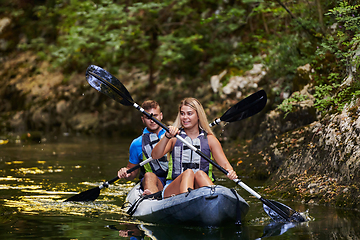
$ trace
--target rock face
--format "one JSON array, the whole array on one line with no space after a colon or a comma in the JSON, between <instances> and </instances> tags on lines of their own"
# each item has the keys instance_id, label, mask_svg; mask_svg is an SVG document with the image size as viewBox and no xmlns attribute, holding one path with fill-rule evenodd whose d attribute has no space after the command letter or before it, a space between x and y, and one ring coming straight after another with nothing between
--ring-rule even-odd
<instances>
[{"instance_id":1,"label":"rock face","mask_svg":"<svg viewBox=\"0 0 360 240\"><path fill-rule=\"evenodd\" d=\"M352 106L348 106L340 113L331 114L321 119L321 121L314 121L309 124L295 128L295 125L288 123L291 129L281 129L281 127L276 128L277 116L278 111L270 112L267 117L267 125L272 133L279 133L279 135L273 134L274 138L269 143L263 154L263 159L269 162L268 167L269 171L274 173L271 177L272 185L277 186L267 189L270 192L279 194L283 197L298 198L306 202L312 202L334 204L339 206L356 207L360 204L359 196L360 196L359 186L360 170L360 118L359 114L360 110L359 105L355 104ZM312 104L306 106L291 114L300 115L304 115L303 111ZM263 139L271 139L269 134L265 131Z\"/></svg>"},{"instance_id":2,"label":"rock face","mask_svg":"<svg viewBox=\"0 0 360 240\"><path fill-rule=\"evenodd\" d=\"M305 172L310 173L315 173L319 172L327 175L328 177L337 179L339 183L347 184L353 182L355 183L359 181L360 159L360 135L360 117L357 113L357 106L350 110L348 108L344 109L342 113L333 115L321 121L317 121L304 128L304 134L306 131L306 137L301 139L304 141L298 142L302 147L298 154L291 155L284 163L278 173L279 178L287 177L291 175L298 175ZM356 114L352 113L351 110L355 111Z\"/></svg>"},{"instance_id":3,"label":"rock face","mask_svg":"<svg viewBox=\"0 0 360 240\"><path fill-rule=\"evenodd\" d=\"M23 133L27 131L38 131L51 134L56 133L68 133L111 134L111 132L117 133L123 131L118 126L124 123L130 123L139 124L139 116L120 110L121 105L96 91L86 82L85 73L81 74L75 74L65 78L62 73L51 68L47 62L39 61L34 53L28 52L22 52L10 57L2 62L3 66L0 70L1 83L0 90L0 134L15 133ZM134 116L137 120L132 120Z\"/></svg>"}]
</instances>

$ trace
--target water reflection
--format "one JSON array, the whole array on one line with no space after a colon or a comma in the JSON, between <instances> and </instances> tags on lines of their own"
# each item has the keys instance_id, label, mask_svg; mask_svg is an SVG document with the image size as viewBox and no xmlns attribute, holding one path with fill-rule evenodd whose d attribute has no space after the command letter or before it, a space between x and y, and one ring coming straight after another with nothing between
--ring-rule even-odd
<instances>
[{"instance_id":1,"label":"water reflection","mask_svg":"<svg viewBox=\"0 0 360 240\"><path fill-rule=\"evenodd\" d=\"M261 239L267 237L278 236L283 234L290 229L297 226L298 225L302 224L300 223L284 223L272 222L263 228L263 235L259 238L257 239Z\"/></svg>"},{"instance_id":2,"label":"water reflection","mask_svg":"<svg viewBox=\"0 0 360 240\"><path fill-rule=\"evenodd\" d=\"M153 226L148 226L140 225L140 229L148 236L150 237L152 236L159 240L178 240L182 239L197 240L205 239L209 240L222 239L231 239L248 240L249 238L248 231L247 227L220 228L200 228L182 227L182 228L174 226L165 226L161 227Z\"/></svg>"},{"instance_id":3,"label":"water reflection","mask_svg":"<svg viewBox=\"0 0 360 240\"><path fill-rule=\"evenodd\" d=\"M193 227L188 227L172 225L163 225L159 226L151 224L126 224L125 223L118 225L107 225L106 227L112 230L115 230L119 232L119 236L124 237L130 237L130 239L144 239L146 235L148 238L160 240L169 240L192 239L196 240L207 239L234 239L245 240L249 239L247 232L249 228L245 227L237 226L225 228L215 228ZM123 226L120 230L119 226Z\"/></svg>"},{"instance_id":4,"label":"water reflection","mask_svg":"<svg viewBox=\"0 0 360 240\"><path fill-rule=\"evenodd\" d=\"M74 215L87 216L95 213L104 212L111 214L126 215L126 212L119 205L111 203L115 200L111 198L116 198L125 197L127 193L134 185L134 183L129 183L127 184L117 184L104 191L102 195L102 200L91 202L64 202L64 194L71 195L78 194L76 192L49 191L42 189L42 185L28 185L8 186L4 185L4 189L20 189L22 192L31 194L11 199L4 199L4 206L17 208L16 209L23 213L40 214L38 213L48 214L52 212L59 213L66 215ZM88 186L96 186L101 184L99 183L87 183L83 183Z\"/></svg>"},{"instance_id":5,"label":"water reflection","mask_svg":"<svg viewBox=\"0 0 360 240\"><path fill-rule=\"evenodd\" d=\"M233 226L217 228L189 227L171 225L165 226L160 226L149 224L137 224L139 225L122 223L123 228L121 229L116 225L107 225L106 228L118 231L120 237L130 237L130 239L142 239L146 236L152 239L163 240L176 240L185 239L192 240L190 239L199 240L204 239L209 240L214 239L230 239L247 240L251 239L249 232L252 228L246 225L242 226ZM258 240L269 237L273 237L282 235L288 230L304 223L280 223L272 222L263 228L263 235L256 240Z\"/></svg>"}]
</instances>

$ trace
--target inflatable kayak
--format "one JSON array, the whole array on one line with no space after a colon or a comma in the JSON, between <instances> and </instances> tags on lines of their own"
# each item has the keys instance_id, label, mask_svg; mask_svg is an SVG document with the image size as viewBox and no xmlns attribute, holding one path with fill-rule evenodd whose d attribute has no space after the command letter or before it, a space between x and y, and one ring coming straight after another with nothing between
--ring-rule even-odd
<instances>
[{"instance_id":1,"label":"inflatable kayak","mask_svg":"<svg viewBox=\"0 0 360 240\"><path fill-rule=\"evenodd\" d=\"M164 199L157 199L156 194L150 197L146 196L142 196L142 190L140 190L140 184L137 184L128 194L124 205L127 212L132 216L142 221L159 224L177 224L197 226L219 226L231 223L240 223L241 219L248 213L249 206L246 202L234 189L230 189L223 186L217 185L210 186L188 191L188 192Z\"/></svg>"}]
</instances>

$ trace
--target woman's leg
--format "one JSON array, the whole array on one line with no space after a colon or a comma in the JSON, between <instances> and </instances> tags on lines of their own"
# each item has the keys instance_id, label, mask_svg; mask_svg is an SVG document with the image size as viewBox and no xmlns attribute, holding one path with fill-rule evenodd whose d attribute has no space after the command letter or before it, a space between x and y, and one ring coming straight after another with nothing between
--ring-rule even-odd
<instances>
[{"instance_id":1,"label":"woman's leg","mask_svg":"<svg viewBox=\"0 0 360 240\"><path fill-rule=\"evenodd\" d=\"M194 174L192 170L190 169L188 169L181 174L165 189L164 196L165 198L169 197L173 195L177 195L178 194L187 192L188 188L194 189Z\"/></svg>"},{"instance_id":2,"label":"woman's leg","mask_svg":"<svg viewBox=\"0 0 360 240\"><path fill-rule=\"evenodd\" d=\"M209 177L204 171L200 170L195 173L194 178L195 179L194 182L195 189L205 186L207 186L214 185L210 178Z\"/></svg>"}]
</instances>

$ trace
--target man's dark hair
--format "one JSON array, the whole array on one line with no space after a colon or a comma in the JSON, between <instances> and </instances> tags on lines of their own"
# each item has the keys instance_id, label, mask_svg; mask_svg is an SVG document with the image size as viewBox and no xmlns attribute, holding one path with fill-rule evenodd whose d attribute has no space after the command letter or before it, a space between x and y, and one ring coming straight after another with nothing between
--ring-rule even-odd
<instances>
[{"instance_id":1,"label":"man's dark hair","mask_svg":"<svg viewBox=\"0 0 360 240\"><path fill-rule=\"evenodd\" d=\"M143 109L147 111L151 109L156 109L158 107L160 108L159 104L156 101L152 100L147 100L143 102L141 106Z\"/></svg>"}]
</instances>

